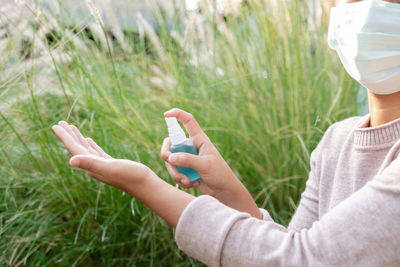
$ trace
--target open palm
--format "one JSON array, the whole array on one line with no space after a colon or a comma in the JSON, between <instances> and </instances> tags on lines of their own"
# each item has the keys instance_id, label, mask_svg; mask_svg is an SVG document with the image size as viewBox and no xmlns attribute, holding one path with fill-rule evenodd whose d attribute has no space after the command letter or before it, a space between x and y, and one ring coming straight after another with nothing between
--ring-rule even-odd
<instances>
[{"instance_id":1,"label":"open palm","mask_svg":"<svg viewBox=\"0 0 400 267\"><path fill-rule=\"evenodd\" d=\"M52 127L57 136L62 142L73 157L70 160L70 166L77 167L86 170L87 174L91 177L125 191L127 184L139 184L145 180L149 176L152 171L146 166L140 163L123 159L115 159L103 151L103 149L99 146L90 138L84 137L74 125L70 125L64 121L60 121L59 124Z\"/></svg>"}]
</instances>

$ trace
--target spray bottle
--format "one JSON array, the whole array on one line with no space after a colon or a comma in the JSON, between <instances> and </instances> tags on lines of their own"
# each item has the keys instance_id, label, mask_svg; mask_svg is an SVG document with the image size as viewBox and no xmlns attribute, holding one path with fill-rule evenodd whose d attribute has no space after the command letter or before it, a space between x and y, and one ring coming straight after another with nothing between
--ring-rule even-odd
<instances>
[{"instance_id":1,"label":"spray bottle","mask_svg":"<svg viewBox=\"0 0 400 267\"><path fill-rule=\"evenodd\" d=\"M175 117L169 117L165 118L168 128L169 135L171 142L171 147L170 149L171 153L180 152L184 152L196 155L199 154L193 144L192 140L186 137L186 135L181 127ZM195 170L191 168L185 167L176 166L179 172L187 176L190 180L192 182L200 178L200 174Z\"/></svg>"}]
</instances>

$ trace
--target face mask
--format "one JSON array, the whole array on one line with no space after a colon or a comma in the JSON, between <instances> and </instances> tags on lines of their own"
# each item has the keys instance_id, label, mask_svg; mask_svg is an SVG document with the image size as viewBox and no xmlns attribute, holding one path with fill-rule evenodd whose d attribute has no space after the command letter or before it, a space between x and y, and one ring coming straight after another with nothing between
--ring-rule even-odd
<instances>
[{"instance_id":1,"label":"face mask","mask_svg":"<svg viewBox=\"0 0 400 267\"><path fill-rule=\"evenodd\" d=\"M347 72L356 80L369 90L376 94L390 94L400 91L400 4L392 3L380 0L365 0L355 3L345 4L332 8L328 38L329 46L336 50Z\"/></svg>"}]
</instances>

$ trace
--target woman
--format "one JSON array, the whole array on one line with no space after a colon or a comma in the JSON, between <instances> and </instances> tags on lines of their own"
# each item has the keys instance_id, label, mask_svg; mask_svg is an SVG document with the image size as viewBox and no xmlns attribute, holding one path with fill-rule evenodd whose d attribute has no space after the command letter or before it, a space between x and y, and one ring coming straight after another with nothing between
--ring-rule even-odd
<instances>
[{"instance_id":1,"label":"woman","mask_svg":"<svg viewBox=\"0 0 400 267\"><path fill-rule=\"evenodd\" d=\"M249 193L236 177L192 116L182 110L174 109L165 113L165 117L175 117L183 123L199 151L199 155L169 152L170 140L165 139L161 153L169 172L176 182L185 187L195 187L205 195L196 198L166 183L147 167L136 162L111 158L89 138L84 138L75 126L62 122L52 128L73 156L70 161L71 166L84 169L92 177L127 192L142 202L176 228L175 237L178 246L189 255L211 266L279 266L400 266L400 159L395 159L400 147L400 39L400 0L385 1L379 0L351 1L347 0L332 10L329 37L330 46L337 50L346 69L352 77L368 88L370 114L364 117L354 117L335 124L330 127L311 156L311 171L298 208L288 228L275 223L266 210L258 209ZM173 166L183 166L195 168L203 178L198 182L190 183L188 178L179 173Z\"/></svg>"}]
</instances>

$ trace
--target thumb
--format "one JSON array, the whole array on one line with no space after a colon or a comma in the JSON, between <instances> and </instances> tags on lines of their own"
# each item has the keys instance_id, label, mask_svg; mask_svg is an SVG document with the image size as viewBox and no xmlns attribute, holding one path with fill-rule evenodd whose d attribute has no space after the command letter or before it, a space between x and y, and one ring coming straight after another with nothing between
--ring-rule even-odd
<instances>
[{"instance_id":1,"label":"thumb","mask_svg":"<svg viewBox=\"0 0 400 267\"><path fill-rule=\"evenodd\" d=\"M207 160L204 156L200 156L188 153L176 152L178 153L171 153L168 158L168 162L173 165L178 166L185 167L189 167L194 169L198 171L201 171L207 168Z\"/></svg>"},{"instance_id":2,"label":"thumb","mask_svg":"<svg viewBox=\"0 0 400 267\"><path fill-rule=\"evenodd\" d=\"M89 172L95 173L98 174L107 175L111 170L110 165L111 159L105 159L105 158L93 155L76 155L71 158L69 162L72 167L75 167L83 169Z\"/></svg>"}]
</instances>

